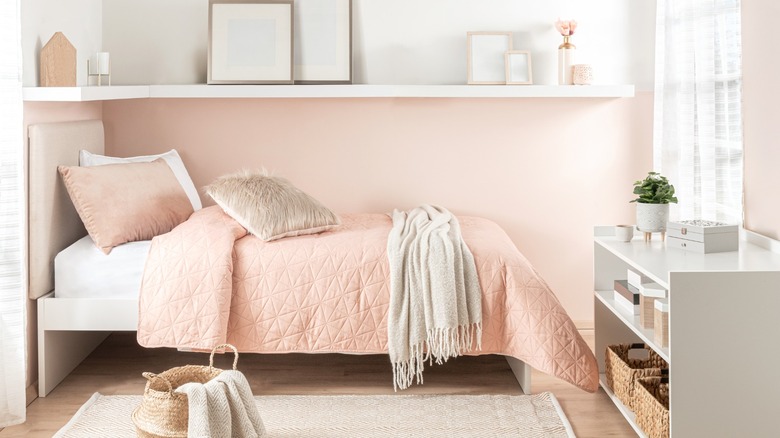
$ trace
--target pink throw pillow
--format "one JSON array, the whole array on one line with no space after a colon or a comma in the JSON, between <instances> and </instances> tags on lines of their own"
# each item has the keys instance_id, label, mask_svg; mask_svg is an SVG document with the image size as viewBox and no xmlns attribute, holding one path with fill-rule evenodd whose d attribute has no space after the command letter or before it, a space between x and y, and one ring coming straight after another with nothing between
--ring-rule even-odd
<instances>
[{"instance_id":1,"label":"pink throw pillow","mask_svg":"<svg viewBox=\"0 0 780 438\"><path fill-rule=\"evenodd\" d=\"M170 167L162 158L152 162L142 163L112 164L91 167L59 166L58 170L73 203L89 234L97 247L107 254L116 246L128 242L146 240L168 232L188 218L193 212L193 207Z\"/></svg>"}]
</instances>

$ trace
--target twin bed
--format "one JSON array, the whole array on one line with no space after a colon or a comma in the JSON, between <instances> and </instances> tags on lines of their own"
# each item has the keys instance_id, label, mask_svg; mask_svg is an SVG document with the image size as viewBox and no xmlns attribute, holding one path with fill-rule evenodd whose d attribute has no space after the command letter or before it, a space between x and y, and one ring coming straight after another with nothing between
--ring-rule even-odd
<instances>
[{"instance_id":1,"label":"twin bed","mask_svg":"<svg viewBox=\"0 0 780 438\"><path fill-rule=\"evenodd\" d=\"M343 227L321 235L290 238L270 243L235 232L235 245L226 256L233 261L226 275L232 275L231 287L205 292L198 288L189 292L180 287L158 288L171 296L142 296L140 342L143 346L207 349L226 340L245 352L266 353L295 352L365 354L386 352L389 290L385 251L388 220L384 215L345 215ZM38 300L39 395L45 396L112 331L136 331L139 327L139 290L151 243L135 242L115 247L108 257L92 244L57 174L57 165L78 166L79 149L102 155L104 150L102 122L90 121L30 126L29 181L30 217L29 231L30 298ZM549 288L495 224L477 218L465 220L463 235L475 255L481 283L484 332L483 349L469 354L504 354L525 393L530 393L530 365L591 392L599 385L595 359ZM176 248L179 236L193 236L208 222L235 227L218 207L209 207L196 213L161 241ZM188 323L200 313L220 314L223 330L196 329L208 325ZM217 298L214 304L181 318L204 297ZM147 275L144 281L164 285L167 279ZM188 305L167 308L165 303L174 301ZM353 260L349 267L343 260Z\"/></svg>"}]
</instances>

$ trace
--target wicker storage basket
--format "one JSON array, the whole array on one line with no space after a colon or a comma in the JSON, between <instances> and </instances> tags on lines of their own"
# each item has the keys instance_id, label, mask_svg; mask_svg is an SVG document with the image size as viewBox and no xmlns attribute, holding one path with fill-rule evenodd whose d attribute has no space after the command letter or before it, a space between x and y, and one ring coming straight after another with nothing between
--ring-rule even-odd
<instances>
[{"instance_id":1,"label":"wicker storage basket","mask_svg":"<svg viewBox=\"0 0 780 438\"><path fill-rule=\"evenodd\" d=\"M234 352L233 370L237 369L238 351L234 346L227 344L215 346L210 355L208 366L189 365L172 368L159 374L145 372L143 375L147 380L141 405L134 410L131 417L139 437L146 438L186 438L188 426L188 400L186 394L174 392L176 388L188 383L205 383L219 375L224 370L213 367L214 354L218 349L229 348Z\"/></svg>"},{"instance_id":2,"label":"wicker storage basket","mask_svg":"<svg viewBox=\"0 0 780 438\"><path fill-rule=\"evenodd\" d=\"M661 376L668 368L668 364L656 353L649 347L641 343L629 344L611 345L607 347L605 359L605 375L608 385L623 404L635 412L634 398L635 380L642 377ZM645 349L648 353L647 359L629 359L629 351L633 349Z\"/></svg>"},{"instance_id":3,"label":"wicker storage basket","mask_svg":"<svg viewBox=\"0 0 780 438\"><path fill-rule=\"evenodd\" d=\"M669 411L669 389L668 378L662 377L646 377L637 379L635 391L634 402L636 409L636 423L645 433L650 438L668 438L670 434Z\"/></svg>"}]
</instances>

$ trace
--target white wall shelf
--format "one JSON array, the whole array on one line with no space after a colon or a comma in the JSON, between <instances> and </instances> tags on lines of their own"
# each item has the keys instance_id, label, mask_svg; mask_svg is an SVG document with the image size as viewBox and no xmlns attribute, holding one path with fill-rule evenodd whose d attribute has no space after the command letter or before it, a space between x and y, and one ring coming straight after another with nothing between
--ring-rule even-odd
<instances>
[{"instance_id":1,"label":"white wall shelf","mask_svg":"<svg viewBox=\"0 0 780 438\"><path fill-rule=\"evenodd\" d=\"M636 93L633 85L560 86L548 85L509 86L469 85L270 85L139 85L135 86L71 87L24 87L24 101L69 101L73 102L149 98L610 98L633 97Z\"/></svg>"},{"instance_id":2,"label":"white wall shelf","mask_svg":"<svg viewBox=\"0 0 780 438\"><path fill-rule=\"evenodd\" d=\"M75 102L98 101L149 98L149 86L92 86L88 87L23 87L23 97L24 101L59 102Z\"/></svg>"}]
</instances>

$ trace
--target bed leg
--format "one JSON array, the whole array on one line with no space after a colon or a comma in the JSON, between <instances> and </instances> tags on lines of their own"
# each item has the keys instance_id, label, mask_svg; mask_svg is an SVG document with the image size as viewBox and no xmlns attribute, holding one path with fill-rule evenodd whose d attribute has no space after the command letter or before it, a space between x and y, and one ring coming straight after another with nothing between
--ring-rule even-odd
<instances>
[{"instance_id":1,"label":"bed leg","mask_svg":"<svg viewBox=\"0 0 780 438\"><path fill-rule=\"evenodd\" d=\"M45 330L46 321L45 312L45 298L40 298L38 302L38 385L39 397L45 397L93 351L111 332L75 331L61 331Z\"/></svg>"},{"instance_id":2,"label":"bed leg","mask_svg":"<svg viewBox=\"0 0 780 438\"><path fill-rule=\"evenodd\" d=\"M44 397L56 387L63 380L101 343L106 339L110 332L92 332L88 331L78 332L56 331L44 331L38 338L38 387L39 397Z\"/></svg>"},{"instance_id":3,"label":"bed leg","mask_svg":"<svg viewBox=\"0 0 780 438\"><path fill-rule=\"evenodd\" d=\"M525 363L511 356L505 356L505 358L510 366L510 367L524 394L531 394L531 378L532 368Z\"/></svg>"}]
</instances>

